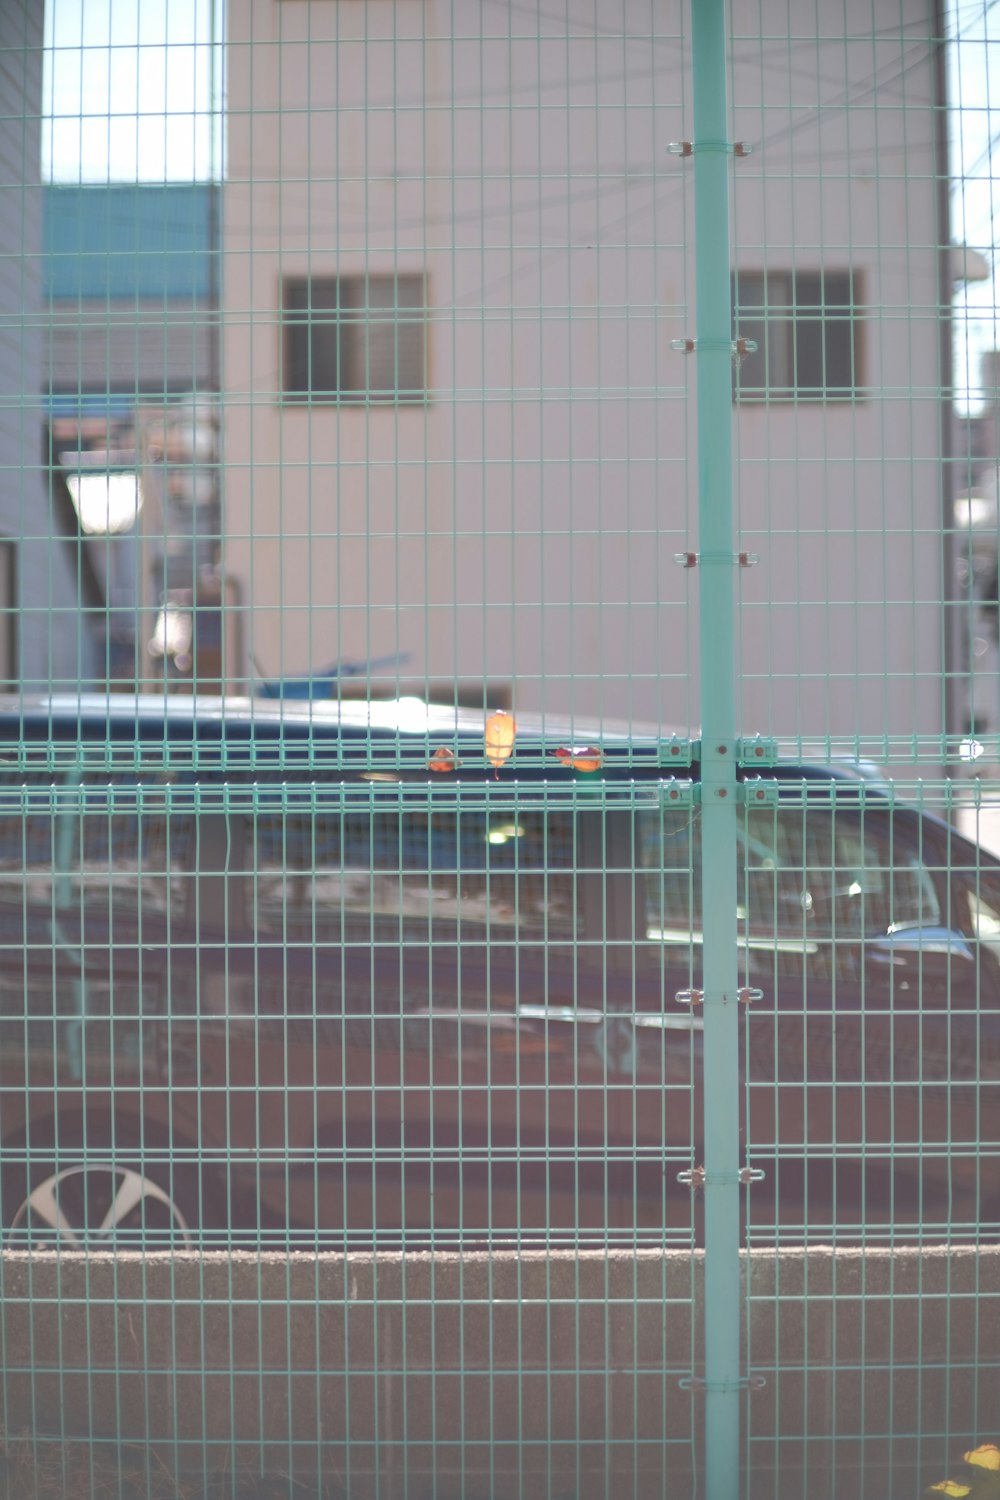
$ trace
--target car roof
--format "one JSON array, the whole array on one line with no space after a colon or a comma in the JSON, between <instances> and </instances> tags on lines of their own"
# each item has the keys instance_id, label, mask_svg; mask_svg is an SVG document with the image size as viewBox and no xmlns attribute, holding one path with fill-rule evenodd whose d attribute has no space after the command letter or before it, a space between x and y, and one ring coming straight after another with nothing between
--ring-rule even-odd
<instances>
[{"instance_id":1,"label":"car roof","mask_svg":"<svg viewBox=\"0 0 1000 1500\"><path fill-rule=\"evenodd\" d=\"M199 755L224 746L226 755L240 756L242 746L253 759L269 752L337 763L400 762L424 770L437 749L444 746L468 772L490 770L485 756L484 731L487 713L405 697L389 700L308 700L151 694L65 694L27 696L0 695L0 744L62 747L62 760L70 756L74 745L89 747L96 757L101 747L141 747L151 752L160 744L181 753L185 745L196 747ZM602 763L660 770L661 763L690 774L691 745L679 736L663 736L653 727L606 722L596 726L558 716L519 713L516 718L517 763L523 768L576 745L599 746Z\"/></svg>"},{"instance_id":2,"label":"car roof","mask_svg":"<svg viewBox=\"0 0 1000 1500\"><path fill-rule=\"evenodd\" d=\"M0 742L65 743L196 741L302 740L359 745L396 743L435 748L438 744L481 750L488 707L477 710L427 702L413 695L384 700L271 698L170 693L67 692L47 694L0 694ZM594 746L610 761L627 760L699 777L700 742L696 735L651 724L580 716L517 712L515 748L520 759L528 748L547 753ZM847 780L888 787L875 767L842 758L823 764L785 756L776 767L768 760L741 766L741 773Z\"/></svg>"},{"instance_id":3,"label":"car roof","mask_svg":"<svg viewBox=\"0 0 1000 1500\"><path fill-rule=\"evenodd\" d=\"M484 752L484 727L488 711L425 702L413 695L387 700L327 699L284 699L168 693L66 692L47 694L0 694L0 744L50 750L54 764L70 764L80 746L88 763L154 757L159 746L170 761L239 767L283 765L364 769L379 765L424 776L438 746L453 752L458 781L493 774ZM599 779L645 775L700 781L700 740L653 725L559 715L517 712L513 761L519 776L550 775L557 770L556 756L572 770L577 752L593 746L599 750ZM856 787L867 802L894 801L892 785L870 763L838 757L826 763L787 757L773 763L772 746L765 761L738 765L739 777L810 785Z\"/></svg>"},{"instance_id":4,"label":"car roof","mask_svg":"<svg viewBox=\"0 0 1000 1500\"><path fill-rule=\"evenodd\" d=\"M294 731L308 729L341 736L392 734L430 736L482 735L484 720L490 709L475 710L431 703L412 696L381 700L270 699L261 697L170 694L65 693L46 695L0 695L0 724L47 724L55 732L76 727L85 731L131 724L161 729L166 723L179 727L194 723L238 728L284 726ZM657 742L664 737L654 726L636 726L616 721L573 720L568 717L517 713L518 736L553 738L581 732L586 725L603 740Z\"/></svg>"}]
</instances>

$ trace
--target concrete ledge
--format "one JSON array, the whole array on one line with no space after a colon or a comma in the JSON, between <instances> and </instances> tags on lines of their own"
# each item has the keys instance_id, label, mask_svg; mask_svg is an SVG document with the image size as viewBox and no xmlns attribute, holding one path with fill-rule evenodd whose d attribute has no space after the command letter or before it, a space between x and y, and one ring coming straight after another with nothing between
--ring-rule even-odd
<instances>
[{"instance_id":1,"label":"concrete ledge","mask_svg":"<svg viewBox=\"0 0 1000 1500\"><path fill-rule=\"evenodd\" d=\"M105 1439L158 1452L177 1469L232 1471L241 1462L295 1477L315 1492L319 1472L338 1493L462 1500L648 1493L688 1493L698 1462L704 1395L680 1383L701 1372L702 1253L613 1252L474 1254L74 1256L9 1252L0 1257L3 1426L9 1437ZM742 1258L748 1285L744 1339L748 1367L767 1382L742 1398L750 1495L837 1495L851 1476L890 1481L881 1494L909 1494L948 1473L965 1447L1000 1438L1000 1250L753 1251Z\"/></svg>"}]
</instances>

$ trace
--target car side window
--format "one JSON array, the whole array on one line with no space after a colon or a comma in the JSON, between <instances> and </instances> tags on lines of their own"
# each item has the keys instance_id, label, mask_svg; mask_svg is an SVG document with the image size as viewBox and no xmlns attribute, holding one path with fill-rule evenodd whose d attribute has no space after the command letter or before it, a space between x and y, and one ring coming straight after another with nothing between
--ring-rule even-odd
<instances>
[{"instance_id":1,"label":"car side window","mask_svg":"<svg viewBox=\"0 0 1000 1500\"><path fill-rule=\"evenodd\" d=\"M1000 960L1000 874L990 871L985 872L977 869L969 869L961 877L962 895L961 925L964 930L978 940Z\"/></svg>"},{"instance_id":2,"label":"car side window","mask_svg":"<svg viewBox=\"0 0 1000 1500\"><path fill-rule=\"evenodd\" d=\"M4 771L0 785L4 794L0 811L0 901L38 909L78 906L92 916L102 910L124 919L142 912L162 914L181 911L192 836L192 815L171 815L161 789L166 779L163 773L87 772L79 777L40 766Z\"/></svg>"},{"instance_id":3,"label":"car side window","mask_svg":"<svg viewBox=\"0 0 1000 1500\"><path fill-rule=\"evenodd\" d=\"M659 968L665 955L669 961L671 953L687 962L693 942L700 943L702 897L700 881L701 851L701 829L697 810L641 809L636 813L638 863L642 872L645 912L644 930L637 935L636 958L641 967Z\"/></svg>"},{"instance_id":4,"label":"car side window","mask_svg":"<svg viewBox=\"0 0 1000 1500\"><path fill-rule=\"evenodd\" d=\"M35 1055L33 1065L59 1079L121 1079L146 1056L153 1063L157 1031L142 1020L158 1002L164 967L160 956L146 960L138 943L165 937L173 922L183 923L192 834L192 813L169 810L162 772L69 772L47 766L42 751L33 765L29 749L27 764L0 769L0 906L9 962L0 982L0 1050L11 1055L23 1050ZM119 966L110 962L110 955L132 949L134 961ZM81 1013L89 1017L85 1036L80 1023Z\"/></svg>"},{"instance_id":5,"label":"car side window","mask_svg":"<svg viewBox=\"0 0 1000 1500\"><path fill-rule=\"evenodd\" d=\"M89 904L106 905L119 915L129 912L181 916L184 906L194 831L193 812L171 812L167 798L168 776L160 771L148 774L118 773L85 776L83 810L74 829L76 857L72 871L72 885Z\"/></svg>"},{"instance_id":6,"label":"car side window","mask_svg":"<svg viewBox=\"0 0 1000 1500\"><path fill-rule=\"evenodd\" d=\"M931 872L907 843L894 837L887 818L792 804L749 810L740 826L737 907L741 966L749 977L763 973L802 974L806 968L812 977L857 977L862 965L861 940L910 925L932 926L941 922L940 902ZM696 816L640 812L640 859L646 875L646 943L683 948L701 942L700 825Z\"/></svg>"},{"instance_id":7,"label":"car side window","mask_svg":"<svg viewBox=\"0 0 1000 1500\"><path fill-rule=\"evenodd\" d=\"M981 885L966 887L968 912L973 934L981 940L993 945L1000 944L1000 895L984 891Z\"/></svg>"},{"instance_id":8,"label":"car side window","mask_svg":"<svg viewBox=\"0 0 1000 1500\"><path fill-rule=\"evenodd\" d=\"M569 941L581 936L572 815L533 809L516 813L493 813L478 809L411 810L393 808L359 811L334 809L263 814L254 820L248 841L253 905L258 935L355 943L450 940Z\"/></svg>"},{"instance_id":9,"label":"car side window","mask_svg":"<svg viewBox=\"0 0 1000 1500\"><path fill-rule=\"evenodd\" d=\"M0 900L5 906L51 902L54 851L52 818L46 790L57 778L40 765L37 770L29 766L23 770L5 767L0 775Z\"/></svg>"},{"instance_id":10,"label":"car side window","mask_svg":"<svg viewBox=\"0 0 1000 1500\"><path fill-rule=\"evenodd\" d=\"M908 927L937 925L941 919L940 903L932 874L905 840L894 837L891 824L884 815L804 806L752 812L747 817L743 845L745 861L745 915L748 951L767 952L769 934L774 933L774 959L779 973L804 964L812 977L858 979L863 961L862 940Z\"/></svg>"}]
</instances>

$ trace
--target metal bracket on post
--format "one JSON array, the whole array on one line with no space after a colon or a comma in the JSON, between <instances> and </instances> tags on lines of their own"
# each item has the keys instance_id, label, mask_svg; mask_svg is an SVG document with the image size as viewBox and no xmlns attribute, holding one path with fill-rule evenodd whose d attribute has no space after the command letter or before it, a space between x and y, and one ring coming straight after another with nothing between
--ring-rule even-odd
<instances>
[{"instance_id":1,"label":"metal bracket on post","mask_svg":"<svg viewBox=\"0 0 1000 1500\"><path fill-rule=\"evenodd\" d=\"M701 139L695 143L687 140L669 142L668 153L685 158L693 156L696 152L703 153L728 154L743 158L752 154L753 147L751 143L744 141L731 142L724 140Z\"/></svg>"},{"instance_id":2,"label":"metal bracket on post","mask_svg":"<svg viewBox=\"0 0 1000 1500\"><path fill-rule=\"evenodd\" d=\"M686 569L698 567L699 563L711 563L720 562L745 568L756 566L759 561L759 554L750 552L724 553L679 552L674 554L673 561L678 565Z\"/></svg>"},{"instance_id":3,"label":"metal bracket on post","mask_svg":"<svg viewBox=\"0 0 1000 1500\"><path fill-rule=\"evenodd\" d=\"M738 790L740 800L747 808L768 809L778 807L780 800L780 783L773 778L759 777L748 777L741 783Z\"/></svg>"},{"instance_id":4,"label":"metal bracket on post","mask_svg":"<svg viewBox=\"0 0 1000 1500\"><path fill-rule=\"evenodd\" d=\"M700 788L690 779L669 777L661 783L660 794L664 806L676 811L693 808L699 800Z\"/></svg>"},{"instance_id":5,"label":"metal bracket on post","mask_svg":"<svg viewBox=\"0 0 1000 1500\"><path fill-rule=\"evenodd\" d=\"M676 352L691 353L710 351L727 351L735 365L739 365L750 354L757 352L758 346L754 340L740 337L736 339L679 338L671 340L671 349Z\"/></svg>"},{"instance_id":6,"label":"metal bracket on post","mask_svg":"<svg viewBox=\"0 0 1000 1500\"><path fill-rule=\"evenodd\" d=\"M677 1174L677 1181L689 1187L694 1191L709 1186L729 1186L736 1185L747 1186L765 1179L764 1170L745 1167L732 1171L714 1171L710 1175L702 1165L692 1169L682 1171Z\"/></svg>"},{"instance_id":7,"label":"metal bracket on post","mask_svg":"<svg viewBox=\"0 0 1000 1500\"><path fill-rule=\"evenodd\" d=\"M778 744L775 739L759 735L750 737L744 737L738 740L736 750L738 763L743 766L755 766L772 767L778 763Z\"/></svg>"},{"instance_id":8,"label":"metal bracket on post","mask_svg":"<svg viewBox=\"0 0 1000 1500\"><path fill-rule=\"evenodd\" d=\"M679 1388L696 1393L715 1391L726 1393L739 1392L744 1390L755 1391L766 1387L767 1381L764 1376L757 1374L749 1374L729 1379L710 1381L698 1376L681 1377L678 1381Z\"/></svg>"},{"instance_id":9,"label":"metal bracket on post","mask_svg":"<svg viewBox=\"0 0 1000 1500\"><path fill-rule=\"evenodd\" d=\"M658 757L658 763L661 767L670 766L677 768L689 768L692 764L693 757L691 740L674 735L660 743Z\"/></svg>"},{"instance_id":10,"label":"metal bracket on post","mask_svg":"<svg viewBox=\"0 0 1000 1500\"><path fill-rule=\"evenodd\" d=\"M702 989L692 988L676 991L674 998L676 1003L693 1007L705 1003L705 994ZM742 986L736 992L736 999L740 1004L747 1005L763 999L763 991L755 987Z\"/></svg>"}]
</instances>

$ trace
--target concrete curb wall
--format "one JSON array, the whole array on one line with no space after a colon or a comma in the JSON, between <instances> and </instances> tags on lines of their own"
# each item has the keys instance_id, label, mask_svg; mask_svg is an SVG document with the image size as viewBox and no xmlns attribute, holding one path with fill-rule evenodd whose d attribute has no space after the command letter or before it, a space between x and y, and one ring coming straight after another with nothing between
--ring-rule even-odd
<instances>
[{"instance_id":1,"label":"concrete curb wall","mask_svg":"<svg viewBox=\"0 0 1000 1500\"><path fill-rule=\"evenodd\" d=\"M155 1448L177 1468L232 1470L237 1459L302 1479L323 1472L334 1494L459 1500L694 1492L704 1395L681 1384L703 1370L700 1342L703 1255L696 1252L470 1254L73 1256L8 1252L2 1256L2 1422L9 1437L97 1438ZM1000 1437L1000 1250L830 1250L749 1252L745 1351L758 1386L744 1398L750 1495L836 1495L852 1475L865 1478L857 1494L910 1495L949 1472L966 1447Z\"/></svg>"}]
</instances>

